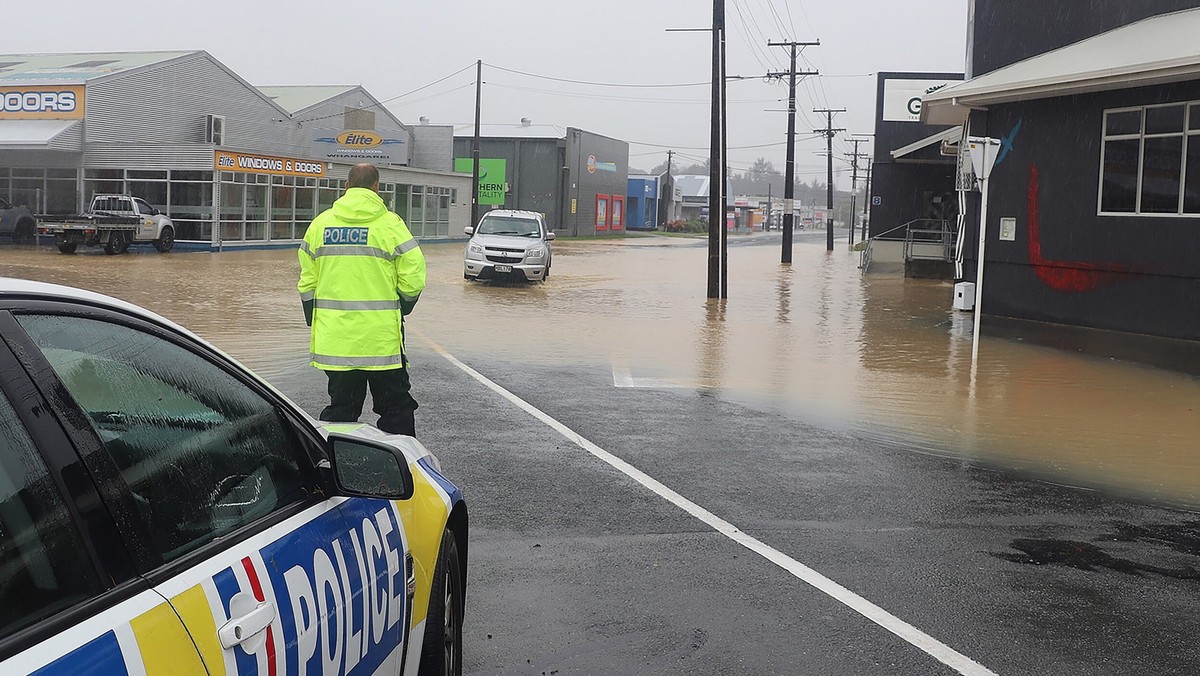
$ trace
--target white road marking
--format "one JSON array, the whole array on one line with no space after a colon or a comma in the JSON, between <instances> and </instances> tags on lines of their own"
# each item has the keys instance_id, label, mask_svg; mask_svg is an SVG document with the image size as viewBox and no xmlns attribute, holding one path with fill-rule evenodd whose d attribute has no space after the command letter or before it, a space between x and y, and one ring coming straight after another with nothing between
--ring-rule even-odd
<instances>
[{"instance_id":1,"label":"white road marking","mask_svg":"<svg viewBox=\"0 0 1200 676\"><path fill-rule=\"evenodd\" d=\"M537 408L460 361L436 343L422 336L435 351L461 370L580 447L709 526L719 533L771 562L965 676L995 676L994 672L807 566L741 531L735 526L684 497L627 462L603 449Z\"/></svg>"},{"instance_id":2,"label":"white road marking","mask_svg":"<svg viewBox=\"0 0 1200 676\"><path fill-rule=\"evenodd\" d=\"M612 367L614 387L623 388L666 389L688 389L686 385L681 385L662 380L650 378L637 378L633 377L629 366L619 366L613 363Z\"/></svg>"}]
</instances>

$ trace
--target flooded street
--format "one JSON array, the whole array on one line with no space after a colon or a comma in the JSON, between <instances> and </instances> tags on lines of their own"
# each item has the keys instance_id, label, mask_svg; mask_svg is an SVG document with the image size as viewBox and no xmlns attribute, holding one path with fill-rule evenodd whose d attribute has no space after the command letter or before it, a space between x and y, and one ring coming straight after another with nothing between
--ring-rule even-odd
<instances>
[{"instance_id":1,"label":"flooded street","mask_svg":"<svg viewBox=\"0 0 1200 676\"><path fill-rule=\"evenodd\" d=\"M1200 377L984 336L973 397L971 385L971 315L952 311L949 283L859 275L856 255L843 248L827 255L822 238L799 237L792 268L780 267L778 233L747 240L731 238L729 299L722 303L704 298L706 251L702 241L651 236L601 242L556 242L553 275L545 284L507 287L463 281L460 244L424 245L429 264L429 286L408 325L417 370L424 359L440 359L428 348L431 340L465 361L482 358L542 366L593 366L613 370L615 385L658 388L665 399L693 389L837 429L845 429L922 452L979 461L1065 484L1106 488L1180 506L1200 507ZM298 269L294 250L197 253L61 256L51 248L5 249L0 252L0 275L81 286L143 305L195 331L269 378L306 360L307 336L295 287Z\"/></svg>"}]
</instances>

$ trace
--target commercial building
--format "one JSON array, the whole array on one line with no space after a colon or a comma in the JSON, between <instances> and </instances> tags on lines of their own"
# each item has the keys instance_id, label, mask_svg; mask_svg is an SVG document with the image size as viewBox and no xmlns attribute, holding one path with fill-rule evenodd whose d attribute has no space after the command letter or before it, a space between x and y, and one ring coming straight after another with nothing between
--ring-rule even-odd
<instances>
[{"instance_id":1,"label":"commercial building","mask_svg":"<svg viewBox=\"0 0 1200 676\"><path fill-rule=\"evenodd\" d=\"M254 87L204 51L0 55L0 195L47 215L80 212L95 193L129 193L143 198L172 217L180 245L204 248L292 244L302 236L310 220L342 193L350 166L366 160L381 167L381 191L389 206L403 216L417 237L446 237L469 220L469 178L453 173L451 163L452 127L405 126L362 86L298 87Z\"/></svg>"},{"instance_id":2,"label":"commercial building","mask_svg":"<svg viewBox=\"0 0 1200 676\"><path fill-rule=\"evenodd\" d=\"M1194 0L1102 0L1046 11L1044 3L1027 0L973 0L970 7L966 80L923 95L920 120L933 132L962 127L959 137L991 137L1000 141L988 187L985 277L982 293L984 313L1018 321L1033 321L1197 341L1200 336L1200 180L1200 56L1193 39L1200 31L1200 4ZM975 280L982 199L967 155L957 161L964 175L955 177L965 207L957 235L961 252L961 279ZM872 191L885 197L896 192L887 173L876 169ZM945 190L945 178L941 174L906 189L918 192ZM884 227L872 214L872 231Z\"/></svg>"},{"instance_id":3,"label":"commercial building","mask_svg":"<svg viewBox=\"0 0 1200 676\"><path fill-rule=\"evenodd\" d=\"M906 225L921 221L952 221L957 213L955 187L956 156L943 154L943 141L957 145L962 133L961 126L924 124L920 117L921 100L924 96L963 79L963 73L879 72L876 84L876 112L874 130L874 153L872 161L872 195L869 201L870 236L904 239Z\"/></svg>"},{"instance_id":4,"label":"commercial building","mask_svg":"<svg viewBox=\"0 0 1200 676\"><path fill-rule=\"evenodd\" d=\"M648 175L635 175L629 177L627 193L627 227L631 230L653 230L658 227L659 209L660 177Z\"/></svg>"},{"instance_id":5,"label":"commercial building","mask_svg":"<svg viewBox=\"0 0 1200 676\"><path fill-rule=\"evenodd\" d=\"M543 213L552 229L560 236L595 236L623 231L627 226L626 192L628 188L628 146L626 142L576 128L534 123L524 119L520 124L482 126L480 149L481 167L479 188L481 209L521 209ZM458 127L454 142L455 170L471 174L473 153L472 125Z\"/></svg>"}]
</instances>

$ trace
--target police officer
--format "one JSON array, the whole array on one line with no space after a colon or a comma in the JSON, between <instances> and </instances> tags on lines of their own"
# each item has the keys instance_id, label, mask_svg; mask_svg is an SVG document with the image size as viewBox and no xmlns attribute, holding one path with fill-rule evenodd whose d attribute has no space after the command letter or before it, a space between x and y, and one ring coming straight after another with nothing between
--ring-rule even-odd
<instances>
[{"instance_id":1,"label":"police officer","mask_svg":"<svg viewBox=\"0 0 1200 676\"><path fill-rule=\"evenodd\" d=\"M419 406L412 397L403 340L403 316L411 312L426 284L426 263L422 252L403 220L389 210L379 195L379 171L371 164L357 164L349 171L347 192L311 222L298 253L301 271L298 287L310 332L311 365L327 373L330 404L319 413L321 421L356 422L361 414L369 383L375 411L380 416L376 427L386 432L415 436L414 410Z\"/></svg>"}]
</instances>

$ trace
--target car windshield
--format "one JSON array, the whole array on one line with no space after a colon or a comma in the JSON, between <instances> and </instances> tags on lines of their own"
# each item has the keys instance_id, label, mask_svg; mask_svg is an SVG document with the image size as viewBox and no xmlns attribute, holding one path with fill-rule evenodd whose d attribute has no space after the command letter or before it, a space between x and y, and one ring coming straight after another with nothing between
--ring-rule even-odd
<instances>
[{"instance_id":1,"label":"car windshield","mask_svg":"<svg viewBox=\"0 0 1200 676\"><path fill-rule=\"evenodd\" d=\"M510 235L532 237L540 236L540 227L537 220L526 218L495 216L488 216L483 219L478 228L478 234L499 235Z\"/></svg>"}]
</instances>

